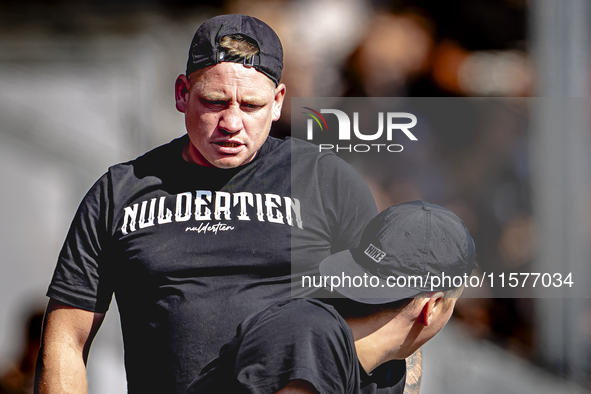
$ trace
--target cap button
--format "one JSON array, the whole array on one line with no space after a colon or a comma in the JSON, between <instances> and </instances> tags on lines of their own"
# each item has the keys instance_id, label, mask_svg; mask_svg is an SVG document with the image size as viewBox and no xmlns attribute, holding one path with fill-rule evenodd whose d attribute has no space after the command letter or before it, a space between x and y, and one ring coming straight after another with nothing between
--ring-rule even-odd
<instances>
[{"instance_id":1,"label":"cap button","mask_svg":"<svg viewBox=\"0 0 591 394\"><path fill-rule=\"evenodd\" d=\"M424 205L423 204L422 209L426 211L430 211L432 209L429 207Z\"/></svg>"}]
</instances>

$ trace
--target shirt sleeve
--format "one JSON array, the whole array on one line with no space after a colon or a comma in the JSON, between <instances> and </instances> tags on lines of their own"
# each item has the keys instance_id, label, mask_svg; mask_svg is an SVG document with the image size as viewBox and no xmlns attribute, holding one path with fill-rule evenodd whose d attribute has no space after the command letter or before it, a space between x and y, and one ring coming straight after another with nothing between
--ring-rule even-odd
<instances>
[{"instance_id":1,"label":"shirt sleeve","mask_svg":"<svg viewBox=\"0 0 591 394\"><path fill-rule=\"evenodd\" d=\"M109 306L113 292L111 280L108 271L108 260L106 251L107 237L107 221L109 205L108 201L109 191L108 174L104 174L92 187L82 201L74 218L59 256L52 280L46 295L67 305L95 312L106 312Z\"/></svg>"},{"instance_id":2,"label":"shirt sleeve","mask_svg":"<svg viewBox=\"0 0 591 394\"><path fill-rule=\"evenodd\" d=\"M320 159L320 166L319 182L323 192L323 201L332 235L331 252L333 254L343 250L349 249L357 246L360 240L362 232L371 219L378 213L373 196L367 184L353 167L333 154L328 154Z\"/></svg>"},{"instance_id":3,"label":"shirt sleeve","mask_svg":"<svg viewBox=\"0 0 591 394\"><path fill-rule=\"evenodd\" d=\"M243 339L236 355L235 376L248 393L257 394L272 394L284 387L291 381L299 379L308 381L322 394L349 394L355 385L354 380L356 358L348 326L341 324L340 320L327 310L321 307L306 305L306 301L300 300L289 303L262 317L244 333ZM302 310L301 305L309 306Z\"/></svg>"}]
</instances>

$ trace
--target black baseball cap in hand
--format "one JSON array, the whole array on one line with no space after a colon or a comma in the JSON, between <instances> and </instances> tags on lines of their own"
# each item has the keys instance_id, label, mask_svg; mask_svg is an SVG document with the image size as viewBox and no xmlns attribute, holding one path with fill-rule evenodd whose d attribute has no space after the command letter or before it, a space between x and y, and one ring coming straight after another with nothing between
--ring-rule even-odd
<instances>
[{"instance_id":1,"label":"black baseball cap in hand","mask_svg":"<svg viewBox=\"0 0 591 394\"><path fill-rule=\"evenodd\" d=\"M353 281L342 280L339 286L333 288L344 296L355 301L368 304L380 304L392 302L411 297L423 292L447 290L458 286L451 281L440 281L432 282L433 276L462 277L470 274L475 267L475 249L473 241L464 223L452 212L440 206L422 201L412 201L393 206L379 213L365 228L359 247L337 253L323 260L320 266L321 276L338 277L342 279L348 277L376 277L371 280L367 280L360 286L355 286ZM440 282L438 286L432 287L433 283Z\"/></svg>"},{"instance_id":2,"label":"black baseball cap in hand","mask_svg":"<svg viewBox=\"0 0 591 394\"><path fill-rule=\"evenodd\" d=\"M267 24L253 17L240 14L232 14L213 17L202 24L195 33L190 47L186 71L186 76L197 70L225 61L242 63L255 69L269 77L277 86L280 82L283 65L283 49L278 36ZM256 44L259 49L259 54L246 58L233 56L224 48L219 45L223 37L229 36L239 34L246 37Z\"/></svg>"}]
</instances>

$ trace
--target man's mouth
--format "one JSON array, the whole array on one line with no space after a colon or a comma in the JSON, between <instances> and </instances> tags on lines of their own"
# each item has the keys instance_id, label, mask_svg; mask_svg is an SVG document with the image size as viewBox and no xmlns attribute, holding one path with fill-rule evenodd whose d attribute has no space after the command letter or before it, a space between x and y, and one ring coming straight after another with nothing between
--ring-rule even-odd
<instances>
[{"instance_id":1,"label":"man's mouth","mask_svg":"<svg viewBox=\"0 0 591 394\"><path fill-rule=\"evenodd\" d=\"M224 147L239 147L241 144L233 142L216 142L217 145Z\"/></svg>"}]
</instances>

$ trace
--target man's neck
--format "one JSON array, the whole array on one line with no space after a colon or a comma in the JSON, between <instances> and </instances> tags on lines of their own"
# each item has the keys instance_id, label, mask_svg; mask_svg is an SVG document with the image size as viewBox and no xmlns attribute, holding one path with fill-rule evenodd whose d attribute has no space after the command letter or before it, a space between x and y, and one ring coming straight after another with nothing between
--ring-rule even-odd
<instances>
[{"instance_id":1,"label":"man's neck","mask_svg":"<svg viewBox=\"0 0 591 394\"><path fill-rule=\"evenodd\" d=\"M183 147L182 154L183 159L189 163L200 165L206 167L215 167L205 159L190 141Z\"/></svg>"},{"instance_id":2,"label":"man's neck","mask_svg":"<svg viewBox=\"0 0 591 394\"><path fill-rule=\"evenodd\" d=\"M381 315L363 318L345 318L352 331L358 358L365 371L369 373L378 366L390 360L405 358L404 352L407 338L413 324L408 324L402 319L394 317L390 314L381 314Z\"/></svg>"}]
</instances>

